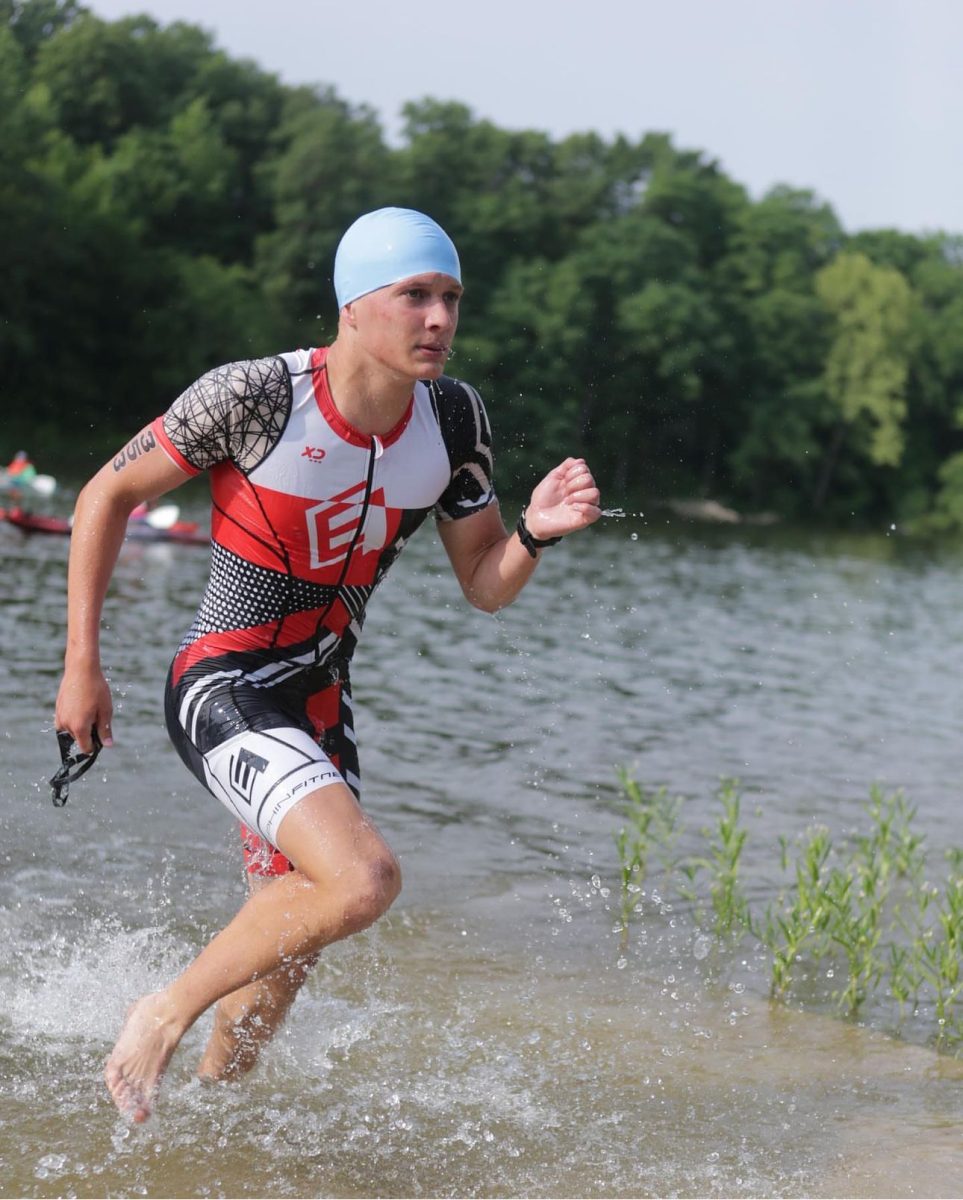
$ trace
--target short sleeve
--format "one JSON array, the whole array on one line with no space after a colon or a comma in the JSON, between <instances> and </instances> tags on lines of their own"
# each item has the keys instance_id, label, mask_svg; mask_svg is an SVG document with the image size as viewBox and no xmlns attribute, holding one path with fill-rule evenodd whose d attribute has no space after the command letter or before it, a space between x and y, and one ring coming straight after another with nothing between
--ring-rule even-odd
<instances>
[{"instance_id":1,"label":"short sleeve","mask_svg":"<svg viewBox=\"0 0 963 1200\"><path fill-rule=\"evenodd\" d=\"M433 508L438 521L457 520L482 510L496 500L493 482L492 436L486 410L478 392L467 384L445 376L429 385L432 401L449 457L451 476L449 484Z\"/></svg>"},{"instance_id":2,"label":"short sleeve","mask_svg":"<svg viewBox=\"0 0 963 1200\"><path fill-rule=\"evenodd\" d=\"M291 409L291 382L282 358L273 357L229 363L209 371L190 386L155 424L162 440L181 462L195 472L207 469L220 462L231 461L244 471L249 471L266 457L281 436Z\"/></svg>"}]
</instances>

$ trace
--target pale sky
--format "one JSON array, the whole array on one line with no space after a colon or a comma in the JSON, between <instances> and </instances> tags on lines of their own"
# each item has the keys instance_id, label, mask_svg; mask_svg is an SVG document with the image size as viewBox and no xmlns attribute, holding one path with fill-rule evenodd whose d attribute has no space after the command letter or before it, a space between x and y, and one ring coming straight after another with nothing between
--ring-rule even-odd
<instances>
[{"instance_id":1,"label":"pale sky","mask_svg":"<svg viewBox=\"0 0 963 1200\"><path fill-rule=\"evenodd\" d=\"M396 133L402 104L428 96L461 102L504 129L538 129L559 138L576 130L638 138L648 131L669 131L678 147L705 151L756 198L777 182L811 189L831 204L848 231L891 226L915 233L940 230L963 234L963 0L578 0L475 0L471 3L404 3L393 0L91 0L85 5L106 20L145 11L163 25L179 19L203 26L232 57L250 58L288 84L332 85L344 100L374 107L389 138Z\"/></svg>"}]
</instances>

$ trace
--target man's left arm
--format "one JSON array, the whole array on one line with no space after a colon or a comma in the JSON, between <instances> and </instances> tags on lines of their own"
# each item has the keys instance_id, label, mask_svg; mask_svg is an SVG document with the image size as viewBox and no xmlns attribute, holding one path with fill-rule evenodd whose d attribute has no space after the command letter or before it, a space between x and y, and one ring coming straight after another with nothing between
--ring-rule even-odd
<instances>
[{"instance_id":1,"label":"man's left arm","mask_svg":"<svg viewBox=\"0 0 963 1200\"><path fill-rule=\"evenodd\" d=\"M507 533L497 504L493 504L476 514L438 525L441 539L466 598L476 607L488 612L495 612L511 603L531 576L543 550L536 549L534 557L516 532ZM600 493L584 459L569 458L553 470L535 487L525 511L525 523L532 538L538 541L561 537L591 525L600 515Z\"/></svg>"}]
</instances>

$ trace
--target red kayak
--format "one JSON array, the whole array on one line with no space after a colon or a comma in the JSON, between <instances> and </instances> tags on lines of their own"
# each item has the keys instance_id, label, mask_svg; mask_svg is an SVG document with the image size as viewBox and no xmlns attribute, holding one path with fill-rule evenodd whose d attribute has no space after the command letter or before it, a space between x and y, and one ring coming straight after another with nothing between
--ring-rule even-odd
<instances>
[{"instance_id":1,"label":"red kayak","mask_svg":"<svg viewBox=\"0 0 963 1200\"><path fill-rule=\"evenodd\" d=\"M135 519L128 523L127 534L128 539L156 542L171 542L196 545L210 545L210 538L202 532L196 522L178 520L164 528L157 528L142 520ZM0 519L18 527L26 533L35 533L61 535L71 535L71 525L68 519L31 513L17 507L9 509L0 508Z\"/></svg>"}]
</instances>

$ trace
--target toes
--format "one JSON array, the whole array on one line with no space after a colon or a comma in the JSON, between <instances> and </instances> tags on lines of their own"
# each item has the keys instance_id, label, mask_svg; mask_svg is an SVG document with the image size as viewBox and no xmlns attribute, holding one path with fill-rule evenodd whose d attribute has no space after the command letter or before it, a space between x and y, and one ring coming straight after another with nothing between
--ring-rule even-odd
<instances>
[{"instance_id":1,"label":"toes","mask_svg":"<svg viewBox=\"0 0 963 1200\"><path fill-rule=\"evenodd\" d=\"M143 1123L150 1116L151 1110L143 1089L127 1077L122 1069L110 1067L109 1063L104 1073L107 1086L115 1105L122 1114L136 1123Z\"/></svg>"}]
</instances>

